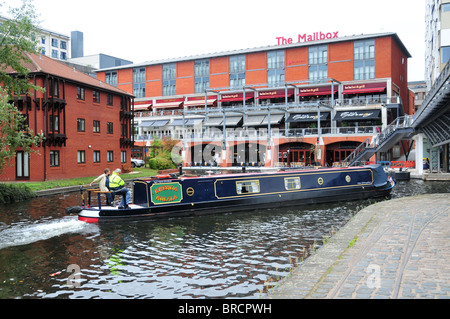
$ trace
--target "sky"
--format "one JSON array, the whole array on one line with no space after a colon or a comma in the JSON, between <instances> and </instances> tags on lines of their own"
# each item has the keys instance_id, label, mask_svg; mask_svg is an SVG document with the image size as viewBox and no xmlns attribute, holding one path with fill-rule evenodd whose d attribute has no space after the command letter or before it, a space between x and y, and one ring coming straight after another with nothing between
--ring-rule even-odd
<instances>
[{"instance_id":1,"label":"sky","mask_svg":"<svg viewBox=\"0 0 450 319\"><path fill-rule=\"evenodd\" d=\"M235 50L276 45L279 37L292 38L296 43L299 34L311 34L315 32L331 33L338 32L339 37L386 32L396 32L413 58L408 59L408 81L419 81L424 79L425 33L425 0L379 0L375 1L359 0L219 0L172 0L168 1L142 0L81 0L73 1L49 0L32 0L40 21L40 27L70 36L70 31L80 31L84 33L84 55L91 55L101 53L139 63L148 61ZM3 0L3 5L0 9L0 14L6 15L8 7L19 7L21 0Z\"/></svg>"}]
</instances>

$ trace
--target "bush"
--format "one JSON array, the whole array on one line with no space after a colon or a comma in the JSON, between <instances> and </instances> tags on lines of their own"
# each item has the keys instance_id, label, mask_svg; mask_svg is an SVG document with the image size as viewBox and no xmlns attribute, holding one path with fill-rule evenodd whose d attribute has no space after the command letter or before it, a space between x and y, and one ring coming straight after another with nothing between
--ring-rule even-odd
<instances>
[{"instance_id":1,"label":"bush","mask_svg":"<svg viewBox=\"0 0 450 319\"><path fill-rule=\"evenodd\" d=\"M151 169L158 170L169 169L176 168L176 166L172 161L172 160L163 155L159 155L159 156L149 159L149 166Z\"/></svg>"},{"instance_id":2,"label":"bush","mask_svg":"<svg viewBox=\"0 0 450 319\"><path fill-rule=\"evenodd\" d=\"M34 192L24 184L0 184L0 203L5 204L22 201L30 199L37 196Z\"/></svg>"}]
</instances>

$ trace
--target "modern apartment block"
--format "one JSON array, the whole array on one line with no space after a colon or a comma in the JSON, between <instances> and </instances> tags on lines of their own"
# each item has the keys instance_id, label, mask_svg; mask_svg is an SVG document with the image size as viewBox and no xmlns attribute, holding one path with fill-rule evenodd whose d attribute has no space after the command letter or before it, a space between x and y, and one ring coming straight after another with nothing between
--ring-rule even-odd
<instances>
[{"instance_id":1,"label":"modern apartment block","mask_svg":"<svg viewBox=\"0 0 450 319\"><path fill-rule=\"evenodd\" d=\"M450 58L450 0L426 0L425 17L425 80L427 85L427 89L430 90L432 85L438 77Z\"/></svg>"},{"instance_id":2,"label":"modern apartment block","mask_svg":"<svg viewBox=\"0 0 450 319\"><path fill-rule=\"evenodd\" d=\"M230 166L253 165L276 166L299 166L317 163L332 166L342 161L361 143L371 139L382 129L398 117L414 112L407 80L407 60L411 56L396 33L375 34L341 37L326 37L322 40L305 41L287 44L147 62L98 70L97 78L136 96L134 108L136 144L149 145L155 137L169 137L180 141L184 165L211 165ZM390 157L392 153L384 155Z\"/></svg>"}]
</instances>

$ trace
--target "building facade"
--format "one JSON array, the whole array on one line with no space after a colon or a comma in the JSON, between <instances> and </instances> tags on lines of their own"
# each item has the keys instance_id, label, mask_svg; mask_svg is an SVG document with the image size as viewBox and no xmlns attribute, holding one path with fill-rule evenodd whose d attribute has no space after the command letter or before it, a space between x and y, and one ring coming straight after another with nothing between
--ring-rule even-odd
<instances>
[{"instance_id":1,"label":"building facade","mask_svg":"<svg viewBox=\"0 0 450 319\"><path fill-rule=\"evenodd\" d=\"M427 85L427 89L430 90L433 84L438 77L450 58L450 0L426 0L425 15L425 80Z\"/></svg>"},{"instance_id":2,"label":"building facade","mask_svg":"<svg viewBox=\"0 0 450 319\"><path fill-rule=\"evenodd\" d=\"M36 133L43 132L45 139L39 147L35 147L36 152L27 153L19 150L15 158L0 176L0 180L5 181L23 180L34 181L52 180L100 175L106 167L111 169L120 168L127 170L131 164L131 148L133 144L132 127L132 111L133 95L102 82L60 62L40 54L29 55L32 62L27 66L31 70L30 79L35 85L45 88L45 93L34 91L27 95L19 95L14 97L14 102L17 107L25 116L29 127Z\"/></svg>"},{"instance_id":3,"label":"building facade","mask_svg":"<svg viewBox=\"0 0 450 319\"><path fill-rule=\"evenodd\" d=\"M97 78L136 96L134 109L135 113L136 141L148 146L154 138L167 136L180 141L184 165L216 165L225 166L258 165L271 166L334 165L344 160L360 143L371 139L381 130L398 117L415 111L409 104L410 95L407 83L407 59L411 56L395 32L312 41L149 62L99 70Z\"/></svg>"}]
</instances>

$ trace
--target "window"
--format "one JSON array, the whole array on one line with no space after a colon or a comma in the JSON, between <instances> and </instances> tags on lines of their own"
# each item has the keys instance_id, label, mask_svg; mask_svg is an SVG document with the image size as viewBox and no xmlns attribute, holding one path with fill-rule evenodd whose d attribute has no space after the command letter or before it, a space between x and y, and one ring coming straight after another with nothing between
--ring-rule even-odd
<instances>
[{"instance_id":1,"label":"window","mask_svg":"<svg viewBox=\"0 0 450 319\"><path fill-rule=\"evenodd\" d=\"M121 163L126 163L127 161L127 152L125 151L121 151Z\"/></svg>"},{"instance_id":2,"label":"window","mask_svg":"<svg viewBox=\"0 0 450 319\"><path fill-rule=\"evenodd\" d=\"M195 71L195 93L204 93L207 88L208 90L209 86L209 60L205 59L206 60L201 60L195 61L194 65Z\"/></svg>"},{"instance_id":3,"label":"window","mask_svg":"<svg viewBox=\"0 0 450 319\"><path fill-rule=\"evenodd\" d=\"M95 90L93 92L93 102L96 103L100 103L100 92Z\"/></svg>"},{"instance_id":4,"label":"window","mask_svg":"<svg viewBox=\"0 0 450 319\"><path fill-rule=\"evenodd\" d=\"M62 41L61 39L60 44L60 49L67 50L67 45L66 41Z\"/></svg>"},{"instance_id":5,"label":"window","mask_svg":"<svg viewBox=\"0 0 450 319\"><path fill-rule=\"evenodd\" d=\"M107 105L109 106L113 106L113 95L111 94L107 94Z\"/></svg>"},{"instance_id":6,"label":"window","mask_svg":"<svg viewBox=\"0 0 450 319\"><path fill-rule=\"evenodd\" d=\"M50 151L50 167L59 167L60 159L60 155L59 151Z\"/></svg>"},{"instance_id":7,"label":"window","mask_svg":"<svg viewBox=\"0 0 450 319\"><path fill-rule=\"evenodd\" d=\"M106 72L105 76L105 82L113 86L117 87L117 72Z\"/></svg>"},{"instance_id":8,"label":"window","mask_svg":"<svg viewBox=\"0 0 450 319\"><path fill-rule=\"evenodd\" d=\"M29 167L29 153L22 151L17 151L16 154L16 178L19 179L28 179L30 176Z\"/></svg>"},{"instance_id":9,"label":"window","mask_svg":"<svg viewBox=\"0 0 450 319\"><path fill-rule=\"evenodd\" d=\"M278 50L276 51L269 51L267 54L267 80L269 87L273 87L280 86L284 85L285 80L284 59L284 50Z\"/></svg>"},{"instance_id":10,"label":"window","mask_svg":"<svg viewBox=\"0 0 450 319\"><path fill-rule=\"evenodd\" d=\"M93 153L93 162L95 163L99 163L100 161L100 152L99 150L95 150Z\"/></svg>"},{"instance_id":11,"label":"window","mask_svg":"<svg viewBox=\"0 0 450 319\"><path fill-rule=\"evenodd\" d=\"M176 95L176 64L174 63L163 64L163 96L167 96Z\"/></svg>"},{"instance_id":12,"label":"window","mask_svg":"<svg viewBox=\"0 0 450 319\"><path fill-rule=\"evenodd\" d=\"M113 162L114 160L114 152L112 151L107 151L107 162Z\"/></svg>"},{"instance_id":13,"label":"window","mask_svg":"<svg viewBox=\"0 0 450 319\"><path fill-rule=\"evenodd\" d=\"M57 59L58 57L58 50L56 50L52 49L52 58L53 58Z\"/></svg>"},{"instance_id":14,"label":"window","mask_svg":"<svg viewBox=\"0 0 450 319\"><path fill-rule=\"evenodd\" d=\"M57 115L49 115L49 131L52 132L59 132L59 116Z\"/></svg>"},{"instance_id":15,"label":"window","mask_svg":"<svg viewBox=\"0 0 450 319\"><path fill-rule=\"evenodd\" d=\"M51 39L52 43L52 47L56 47L57 49L58 45L58 39L51 38L53 39Z\"/></svg>"},{"instance_id":16,"label":"window","mask_svg":"<svg viewBox=\"0 0 450 319\"><path fill-rule=\"evenodd\" d=\"M300 177L290 177L284 179L285 185L285 189L288 190L296 190L301 188L300 183Z\"/></svg>"},{"instance_id":17,"label":"window","mask_svg":"<svg viewBox=\"0 0 450 319\"><path fill-rule=\"evenodd\" d=\"M66 52L60 52L60 59L63 60L67 60L67 56Z\"/></svg>"},{"instance_id":18,"label":"window","mask_svg":"<svg viewBox=\"0 0 450 319\"><path fill-rule=\"evenodd\" d=\"M365 41L354 41L354 80L358 80L375 79L375 44L374 40L369 40Z\"/></svg>"},{"instance_id":19,"label":"window","mask_svg":"<svg viewBox=\"0 0 450 319\"><path fill-rule=\"evenodd\" d=\"M85 119L78 118L77 121L77 131L80 132L85 132Z\"/></svg>"},{"instance_id":20,"label":"window","mask_svg":"<svg viewBox=\"0 0 450 319\"><path fill-rule=\"evenodd\" d=\"M326 45L322 46L314 46L309 48L308 60L309 62L309 80L319 82L328 78L328 67L327 62L328 64L327 46Z\"/></svg>"},{"instance_id":21,"label":"window","mask_svg":"<svg viewBox=\"0 0 450 319\"><path fill-rule=\"evenodd\" d=\"M77 151L77 163L81 164L84 163L85 163L85 151L83 150L81 151Z\"/></svg>"},{"instance_id":22,"label":"window","mask_svg":"<svg viewBox=\"0 0 450 319\"><path fill-rule=\"evenodd\" d=\"M245 55L238 55L234 56L230 56L229 59L229 74L230 88L241 88L246 85L245 84Z\"/></svg>"},{"instance_id":23,"label":"window","mask_svg":"<svg viewBox=\"0 0 450 319\"><path fill-rule=\"evenodd\" d=\"M254 180L250 181L240 181L236 182L236 188L237 194L241 194L258 193L260 192L260 187L259 180Z\"/></svg>"},{"instance_id":24,"label":"window","mask_svg":"<svg viewBox=\"0 0 450 319\"><path fill-rule=\"evenodd\" d=\"M46 38L47 37L43 36L41 38L41 44L45 44L46 42Z\"/></svg>"},{"instance_id":25,"label":"window","mask_svg":"<svg viewBox=\"0 0 450 319\"><path fill-rule=\"evenodd\" d=\"M77 87L77 99L80 100L85 100L85 89L82 87Z\"/></svg>"},{"instance_id":26,"label":"window","mask_svg":"<svg viewBox=\"0 0 450 319\"><path fill-rule=\"evenodd\" d=\"M450 46L446 46L441 48L441 63L447 63L450 58Z\"/></svg>"},{"instance_id":27,"label":"window","mask_svg":"<svg viewBox=\"0 0 450 319\"><path fill-rule=\"evenodd\" d=\"M107 122L107 134L113 134L113 122Z\"/></svg>"},{"instance_id":28,"label":"window","mask_svg":"<svg viewBox=\"0 0 450 319\"><path fill-rule=\"evenodd\" d=\"M93 123L93 132L96 133L100 133L100 121L98 121L94 120Z\"/></svg>"},{"instance_id":29,"label":"window","mask_svg":"<svg viewBox=\"0 0 450 319\"><path fill-rule=\"evenodd\" d=\"M450 3L445 3L441 5L442 11L443 12L449 12L450 10Z\"/></svg>"},{"instance_id":30,"label":"window","mask_svg":"<svg viewBox=\"0 0 450 319\"><path fill-rule=\"evenodd\" d=\"M134 68L133 71L133 94L137 97L135 98L140 98L145 97L145 68Z\"/></svg>"}]
</instances>

